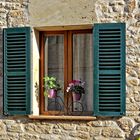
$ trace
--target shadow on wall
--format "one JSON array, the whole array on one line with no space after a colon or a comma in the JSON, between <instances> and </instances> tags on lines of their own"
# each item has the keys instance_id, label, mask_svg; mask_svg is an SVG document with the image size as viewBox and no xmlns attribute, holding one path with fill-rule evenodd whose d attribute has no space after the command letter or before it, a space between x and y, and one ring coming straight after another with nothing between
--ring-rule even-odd
<instances>
[{"instance_id":1,"label":"shadow on wall","mask_svg":"<svg viewBox=\"0 0 140 140\"><path fill-rule=\"evenodd\" d=\"M36 81L34 88L35 86L35 92L36 100L39 106L39 86L37 82Z\"/></svg>"},{"instance_id":2,"label":"shadow on wall","mask_svg":"<svg viewBox=\"0 0 140 140\"><path fill-rule=\"evenodd\" d=\"M135 126L132 130L129 137L129 140L139 140L140 138L140 124L139 124Z\"/></svg>"},{"instance_id":3,"label":"shadow on wall","mask_svg":"<svg viewBox=\"0 0 140 140\"><path fill-rule=\"evenodd\" d=\"M0 29L0 115L4 114L3 113L3 44L2 46L3 43L3 39L2 41L3 36L2 38L3 33L3 29Z\"/></svg>"}]
</instances>

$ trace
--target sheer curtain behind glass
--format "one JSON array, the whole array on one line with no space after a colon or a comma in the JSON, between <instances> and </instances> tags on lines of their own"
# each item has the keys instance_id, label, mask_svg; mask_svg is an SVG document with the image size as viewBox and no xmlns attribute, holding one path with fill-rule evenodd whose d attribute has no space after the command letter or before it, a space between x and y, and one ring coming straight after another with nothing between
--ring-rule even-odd
<instances>
[{"instance_id":1,"label":"sheer curtain behind glass","mask_svg":"<svg viewBox=\"0 0 140 140\"><path fill-rule=\"evenodd\" d=\"M45 46L44 50L45 54L45 65L44 63L45 69L45 76L52 76L56 77L61 84L61 86L63 86L64 76L64 54L63 56L64 48L64 36L62 35L53 35L51 36L46 36L45 39ZM46 111L50 110L49 111L53 110L53 106L48 107L48 103L52 101L53 100L55 99L51 99L47 97L45 97L45 111ZM59 97L60 95L62 99L64 98L62 93L59 93ZM63 108L63 105L62 106Z\"/></svg>"},{"instance_id":2,"label":"sheer curtain behind glass","mask_svg":"<svg viewBox=\"0 0 140 140\"><path fill-rule=\"evenodd\" d=\"M93 74L93 63L92 40L92 34L88 33L89 34L73 34L73 79L82 79L80 80L85 81L85 90L86 90L85 94L82 94L82 98L81 101L84 107L84 110L87 111L92 112L93 108Z\"/></svg>"}]
</instances>

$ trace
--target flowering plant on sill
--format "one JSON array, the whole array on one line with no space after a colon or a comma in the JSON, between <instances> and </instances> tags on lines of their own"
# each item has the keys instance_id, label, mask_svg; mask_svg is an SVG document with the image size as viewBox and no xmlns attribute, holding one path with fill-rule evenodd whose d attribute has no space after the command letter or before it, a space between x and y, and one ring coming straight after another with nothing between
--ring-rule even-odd
<instances>
[{"instance_id":1,"label":"flowering plant on sill","mask_svg":"<svg viewBox=\"0 0 140 140\"><path fill-rule=\"evenodd\" d=\"M74 80L70 82L66 90L68 92L75 92L77 94L82 94L83 93L84 95L85 91L84 84L86 83L80 80Z\"/></svg>"}]
</instances>

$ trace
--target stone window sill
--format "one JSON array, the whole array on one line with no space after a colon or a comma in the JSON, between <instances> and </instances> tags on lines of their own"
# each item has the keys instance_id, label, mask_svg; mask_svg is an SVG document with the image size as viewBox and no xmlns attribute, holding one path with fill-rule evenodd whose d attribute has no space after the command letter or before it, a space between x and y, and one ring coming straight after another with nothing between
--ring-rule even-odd
<instances>
[{"instance_id":1,"label":"stone window sill","mask_svg":"<svg viewBox=\"0 0 140 140\"><path fill-rule=\"evenodd\" d=\"M73 120L77 121L75 120L80 121L92 121L96 119L96 117L90 116L53 116L39 115L29 115L30 120L31 119L46 120Z\"/></svg>"}]
</instances>

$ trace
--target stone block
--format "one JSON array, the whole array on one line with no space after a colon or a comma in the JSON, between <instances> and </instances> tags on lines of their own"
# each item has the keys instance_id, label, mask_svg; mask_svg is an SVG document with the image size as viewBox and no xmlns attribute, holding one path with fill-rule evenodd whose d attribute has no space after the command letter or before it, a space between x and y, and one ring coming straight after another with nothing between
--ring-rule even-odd
<instances>
[{"instance_id":1,"label":"stone block","mask_svg":"<svg viewBox=\"0 0 140 140\"><path fill-rule=\"evenodd\" d=\"M21 124L15 124L11 125L8 125L7 127L7 131L10 132L23 132L23 129Z\"/></svg>"},{"instance_id":2,"label":"stone block","mask_svg":"<svg viewBox=\"0 0 140 140\"><path fill-rule=\"evenodd\" d=\"M89 133L85 132L75 131L71 131L69 132L69 136L70 136L74 137L78 139L80 138L81 139L85 139L86 140L90 138L90 137Z\"/></svg>"},{"instance_id":3,"label":"stone block","mask_svg":"<svg viewBox=\"0 0 140 140\"><path fill-rule=\"evenodd\" d=\"M81 131L83 131L88 132L90 129L90 127L86 126L78 126L77 125L76 130Z\"/></svg>"},{"instance_id":4,"label":"stone block","mask_svg":"<svg viewBox=\"0 0 140 140\"><path fill-rule=\"evenodd\" d=\"M64 123L63 124L59 124L59 128L60 127L65 130L75 130L76 129L76 125L72 124L68 124Z\"/></svg>"},{"instance_id":5,"label":"stone block","mask_svg":"<svg viewBox=\"0 0 140 140\"><path fill-rule=\"evenodd\" d=\"M36 127L36 125L31 123L30 123L23 125L23 127L26 133L28 132L29 133L35 133Z\"/></svg>"},{"instance_id":6,"label":"stone block","mask_svg":"<svg viewBox=\"0 0 140 140\"><path fill-rule=\"evenodd\" d=\"M10 10L16 10L21 9L21 4L17 3L12 3L6 2L5 5L5 9Z\"/></svg>"},{"instance_id":7,"label":"stone block","mask_svg":"<svg viewBox=\"0 0 140 140\"><path fill-rule=\"evenodd\" d=\"M5 12L4 6L5 8L5 2L2 2L1 0L0 4L0 8L4 10Z\"/></svg>"},{"instance_id":8,"label":"stone block","mask_svg":"<svg viewBox=\"0 0 140 140\"><path fill-rule=\"evenodd\" d=\"M102 121L102 126L105 127L116 127L117 125L115 121L105 120L107 121Z\"/></svg>"},{"instance_id":9,"label":"stone block","mask_svg":"<svg viewBox=\"0 0 140 140\"><path fill-rule=\"evenodd\" d=\"M41 125L37 125L36 128L36 132L38 133L42 133L46 134L51 132L51 127L49 126Z\"/></svg>"},{"instance_id":10,"label":"stone block","mask_svg":"<svg viewBox=\"0 0 140 140\"><path fill-rule=\"evenodd\" d=\"M127 68L127 73L133 77L138 77L138 75L136 71L131 68L131 69L128 70Z\"/></svg>"},{"instance_id":11,"label":"stone block","mask_svg":"<svg viewBox=\"0 0 140 140\"><path fill-rule=\"evenodd\" d=\"M14 132L10 133L12 132L9 133L9 131L6 135L8 136L6 137L10 139L8 140L14 140L19 139L19 137L18 133L12 133Z\"/></svg>"},{"instance_id":12,"label":"stone block","mask_svg":"<svg viewBox=\"0 0 140 140\"><path fill-rule=\"evenodd\" d=\"M6 126L1 120L0 122L0 134L2 134L6 133Z\"/></svg>"},{"instance_id":13,"label":"stone block","mask_svg":"<svg viewBox=\"0 0 140 140\"><path fill-rule=\"evenodd\" d=\"M50 140L50 138L51 140L50 135L46 134L40 134L40 135L39 139L42 140Z\"/></svg>"},{"instance_id":14,"label":"stone block","mask_svg":"<svg viewBox=\"0 0 140 140\"><path fill-rule=\"evenodd\" d=\"M3 140L10 140L10 137L9 139L7 134L0 134L0 139Z\"/></svg>"},{"instance_id":15,"label":"stone block","mask_svg":"<svg viewBox=\"0 0 140 140\"><path fill-rule=\"evenodd\" d=\"M51 133L55 134L59 134L57 135L61 134L61 129L53 129L51 132Z\"/></svg>"},{"instance_id":16,"label":"stone block","mask_svg":"<svg viewBox=\"0 0 140 140\"><path fill-rule=\"evenodd\" d=\"M116 126L116 122L115 121L111 121L109 120L107 121L95 121L88 123L89 126L98 127L105 127L112 126Z\"/></svg>"},{"instance_id":17,"label":"stone block","mask_svg":"<svg viewBox=\"0 0 140 140\"><path fill-rule=\"evenodd\" d=\"M108 138L101 136L97 136L92 139L90 140L124 140L124 138Z\"/></svg>"},{"instance_id":18,"label":"stone block","mask_svg":"<svg viewBox=\"0 0 140 140\"><path fill-rule=\"evenodd\" d=\"M11 13L10 11L8 16L14 18L20 17L20 18L24 17L24 11L20 10L12 10Z\"/></svg>"},{"instance_id":19,"label":"stone block","mask_svg":"<svg viewBox=\"0 0 140 140\"><path fill-rule=\"evenodd\" d=\"M6 121L6 119L2 121L7 127L15 124L17 122L15 120L7 119Z\"/></svg>"},{"instance_id":20,"label":"stone block","mask_svg":"<svg viewBox=\"0 0 140 140\"><path fill-rule=\"evenodd\" d=\"M91 137L96 136L100 136L102 131L102 127L92 127L90 130L90 135Z\"/></svg>"},{"instance_id":21,"label":"stone block","mask_svg":"<svg viewBox=\"0 0 140 140\"><path fill-rule=\"evenodd\" d=\"M41 125L37 124L39 125L32 124L34 123L30 123L25 125L24 126L24 130L28 133L34 134L37 133L42 134L40 133L45 134L47 134L51 132L51 127L49 126L39 124Z\"/></svg>"},{"instance_id":22,"label":"stone block","mask_svg":"<svg viewBox=\"0 0 140 140\"><path fill-rule=\"evenodd\" d=\"M18 3L20 3L24 1L22 0L5 0L5 2Z\"/></svg>"},{"instance_id":23,"label":"stone block","mask_svg":"<svg viewBox=\"0 0 140 140\"><path fill-rule=\"evenodd\" d=\"M136 102L134 103L130 103L126 104L126 110L129 111L139 111L140 110L139 106Z\"/></svg>"},{"instance_id":24,"label":"stone block","mask_svg":"<svg viewBox=\"0 0 140 140\"><path fill-rule=\"evenodd\" d=\"M88 124L89 126L98 127L102 126L102 121L92 121L94 122L89 122Z\"/></svg>"},{"instance_id":25,"label":"stone block","mask_svg":"<svg viewBox=\"0 0 140 140\"><path fill-rule=\"evenodd\" d=\"M136 102L140 102L140 95L136 95L135 97L134 95L134 98Z\"/></svg>"},{"instance_id":26,"label":"stone block","mask_svg":"<svg viewBox=\"0 0 140 140\"><path fill-rule=\"evenodd\" d=\"M31 134L27 133L23 133L19 134L19 140L32 140L30 139L35 140L40 140L38 135Z\"/></svg>"},{"instance_id":27,"label":"stone block","mask_svg":"<svg viewBox=\"0 0 140 140\"><path fill-rule=\"evenodd\" d=\"M131 131L135 125L135 124L134 120L133 120L129 118L125 117L120 119L117 121L118 124L121 128L123 130L126 132Z\"/></svg>"},{"instance_id":28,"label":"stone block","mask_svg":"<svg viewBox=\"0 0 140 140\"><path fill-rule=\"evenodd\" d=\"M127 6L125 8L126 13L127 12L131 12L132 13L136 7L136 0L130 0L127 2Z\"/></svg>"},{"instance_id":29,"label":"stone block","mask_svg":"<svg viewBox=\"0 0 140 140\"><path fill-rule=\"evenodd\" d=\"M127 77L127 82L126 80L127 86L138 86L140 82L138 78L134 77Z\"/></svg>"},{"instance_id":30,"label":"stone block","mask_svg":"<svg viewBox=\"0 0 140 140\"><path fill-rule=\"evenodd\" d=\"M135 15L135 18L138 20L140 20L140 13L139 13Z\"/></svg>"},{"instance_id":31,"label":"stone block","mask_svg":"<svg viewBox=\"0 0 140 140\"><path fill-rule=\"evenodd\" d=\"M140 123L140 117L138 116L139 117L135 117L134 120L138 123Z\"/></svg>"},{"instance_id":32,"label":"stone block","mask_svg":"<svg viewBox=\"0 0 140 140\"><path fill-rule=\"evenodd\" d=\"M124 134L122 130L118 127L119 128L115 127L106 127L102 129L102 135L106 137L110 137L119 138L124 138Z\"/></svg>"},{"instance_id":33,"label":"stone block","mask_svg":"<svg viewBox=\"0 0 140 140\"><path fill-rule=\"evenodd\" d=\"M139 116L140 112L140 111L126 111L126 116L128 117L132 117Z\"/></svg>"}]
</instances>

